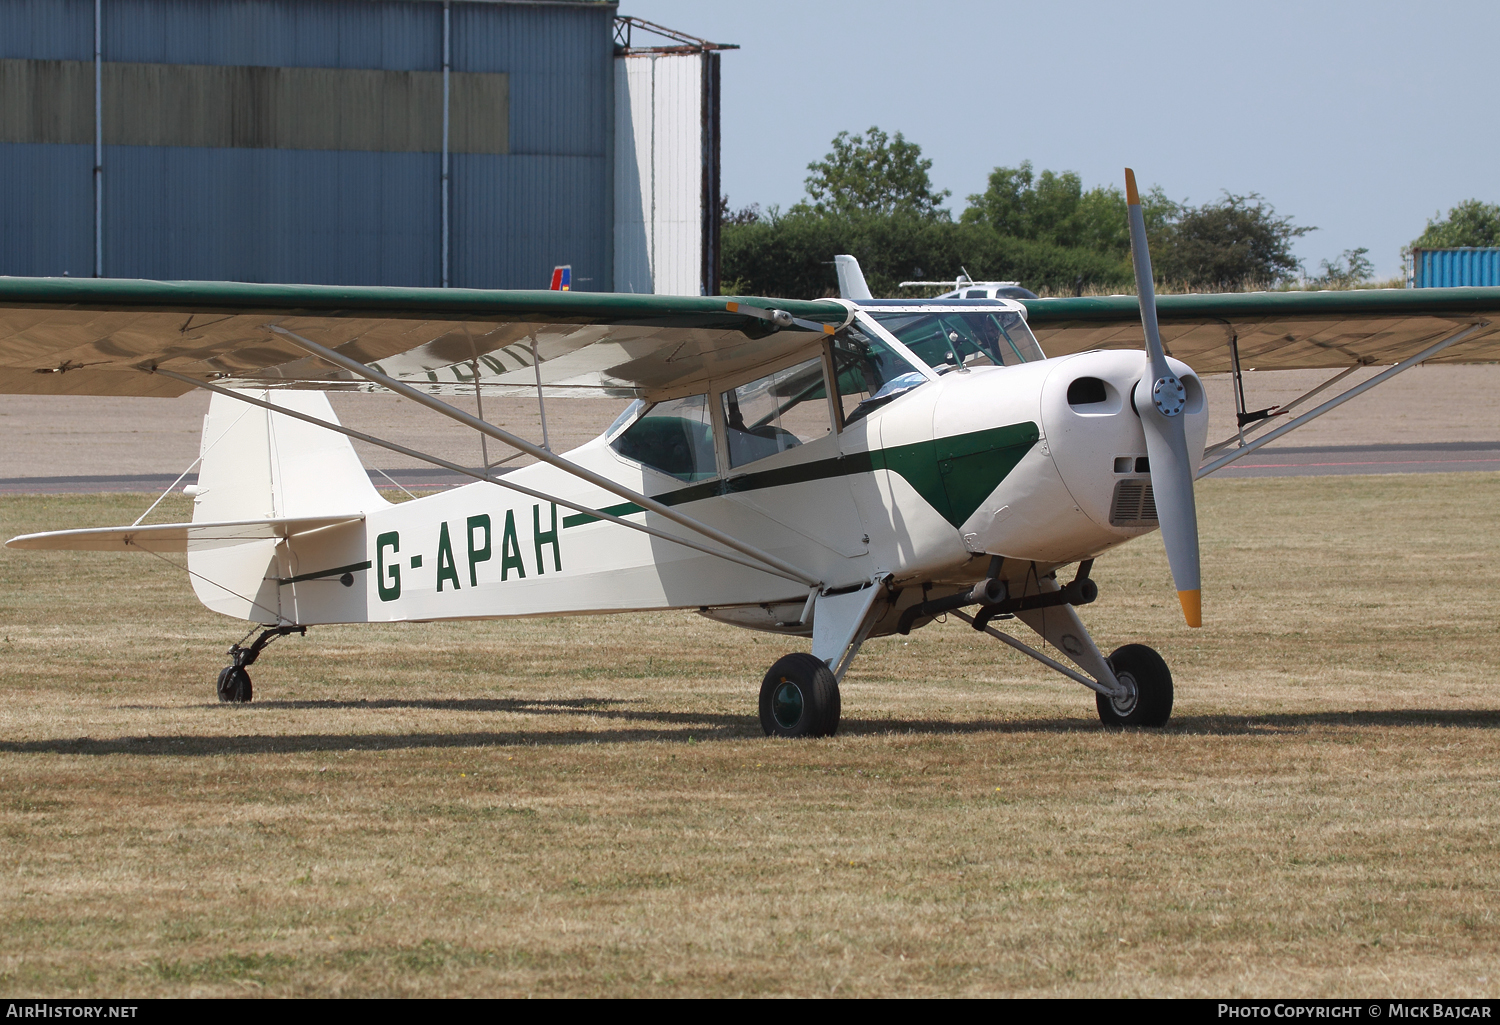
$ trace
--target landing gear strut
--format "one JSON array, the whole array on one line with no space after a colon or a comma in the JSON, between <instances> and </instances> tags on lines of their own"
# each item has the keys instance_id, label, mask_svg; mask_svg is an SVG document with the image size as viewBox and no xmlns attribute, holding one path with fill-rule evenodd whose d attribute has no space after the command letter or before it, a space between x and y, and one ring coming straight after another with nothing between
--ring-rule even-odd
<instances>
[{"instance_id":1,"label":"landing gear strut","mask_svg":"<svg viewBox=\"0 0 1500 1025\"><path fill-rule=\"evenodd\" d=\"M811 592L803 612L803 620L812 611L813 653L791 653L778 660L763 677L759 703L759 719L766 735L792 738L833 736L837 729L841 711L839 683L880 615L878 602L887 595L887 574L881 574L860 587L832 593Z\"/></svg>"},{"instance_id":2,"label":"landing gear strut","mask_svg":"<svg viewBox=\"0 0 1500 1025\"><path fill-rule=\"evenodd\" d=\"M264 648L273 640L294 633L305 636L307 626L280 626L264 630L251 645L244 647L237 643L228 652L234 663L222 669L218 675L216 689L220 701L228 703L246 703L252 701L252 684L247 668L256 661Z\"/></svg>"},{"instance_id":3,"label":"landing gear strut","mask_svg":"<svg viewBox=\"0 0 1500 1025\"><path fill-rule=\"evenodd\" d=\"M1094 601L1098 589L1088 577L1092 559L1079 565L1078 577L1067 586L1059 586L1054 576L1042 578L1026 589L1034 592L986 606L973 617L962 611L954 611L959 619L1095 692L1097 712L1104 725L1159 727L1169 720L1173 704L1172 674L1160 654L1145 645L1133 644L1120 647L1106 659L1093 642L1073 606ZM1084 673L1078 672L988 624L994 613L1011 613L1068 656Z\"/></svg>"}]
</instances>

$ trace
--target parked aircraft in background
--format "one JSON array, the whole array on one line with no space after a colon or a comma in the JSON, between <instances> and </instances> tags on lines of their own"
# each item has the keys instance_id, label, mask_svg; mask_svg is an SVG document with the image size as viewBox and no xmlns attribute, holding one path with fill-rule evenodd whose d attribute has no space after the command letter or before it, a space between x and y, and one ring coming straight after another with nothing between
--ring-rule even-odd
<instances>
[{"instance_id":1,"label":"parked aircraft in background","mask_svg":"<svg viewBox=\"0 0 1500 1025\"><path fill-rule=\"evenodd\" d=\"M987 298L1036 299L1037 295L1014 281L975 281L969 278L967 271L961 267L962 274L954 280L936 281L903 281L898 286L902 288L945 288L950 290L934 298L943 299L983 299ZM834 260L839 282L841 299L864 300L873 298L857 259L850 255L837 255Z\"/></svg>"}]
</instances>

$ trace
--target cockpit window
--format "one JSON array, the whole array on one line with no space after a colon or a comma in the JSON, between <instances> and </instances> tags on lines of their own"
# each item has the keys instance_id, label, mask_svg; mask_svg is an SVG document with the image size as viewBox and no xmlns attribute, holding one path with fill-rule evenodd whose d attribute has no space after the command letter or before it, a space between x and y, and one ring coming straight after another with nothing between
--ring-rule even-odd
<instances>
[{"instance_id":1,"label":"cockpit window","mask_svg":"<svg viewBox=\"0 0 1500 1025\"><path fill-rule=\"evenodd\" d=\"M722 393L730 466L737 467L829 435L831 427L822 360L820 356Z\"/></svg>"},{"instance_id":2,"label":"cockpit window","mask_svg":"<svg viewBox=\"0 0 1500 1025\"><path fill-rule=\"evenodd\" d=\"M606 437L612 436L623 427L635 418L635 417L646 405L643 399L634 399L611 424L604 433Z\"/></svg>"},{"instance_id":3,"label":"cockpit window","mask_svg":"<svg viewBox=\"0 0 1500 1025\"><path fill-rule=\"evenodd\" d=\"M862 330L856 325L851 325L835 336L832 342L832 356L837 378L840 404L845 425L854 423L899 395L926 382L928 378L907 360L879 338Z\"/></svg>"},{"instance_id":4,"label":"cockpit window","mask_svg":"<svg viewBox=\"0 0 1500 1025\"><path fill-rule=\"evenodd\" d=\"M610 446L621 455L684 481L696 481L712 478L716 473L715 443L707 395L696 395L657 403L638 420L611 442Z\"/></svg>"},{"instance_id":5,"label":"cockpit window","mask_svg":"<svg viewBox=\"0 0 1500 1025\"><path fill-rule=\"evenodd\" d=\"M1011 310L988 312L881 312L872 309L869 314L934 369L957 365L961 359L966 365L990 365L1009 366L1043 359L1044 355L1022 316Z\"/></svg>"}]
</instances>

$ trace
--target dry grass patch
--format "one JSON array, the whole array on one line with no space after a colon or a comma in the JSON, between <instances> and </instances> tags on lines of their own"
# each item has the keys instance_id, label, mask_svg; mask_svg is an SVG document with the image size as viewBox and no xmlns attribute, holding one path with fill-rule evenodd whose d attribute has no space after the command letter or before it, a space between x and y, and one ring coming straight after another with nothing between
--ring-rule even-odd
<instances>
[{"instance_id":1,"label":"dry grass patch","mask_svg":"<svg viewBox=\"0 0 1500 1025\"><path fill-rule=\"evenodd\" d=\"M760 673L791 645L680 614L315 630L277 643L253 669L258 700L247 708L218 706L210 683L236 625L199 608L181 574L148 557L0 552L0 990L7 994L1278 994L1490 995L1499 989L1495 837L1500 811L1500 718L1494 631L1500 609L1499 474L1215 481L1204 484L1206 629L1181 628L1158 540L1148 539L1100 561L1101 600L1084 613L1105 648L1139 639L1162 649L1178 678L1177 714L1165 731L1104 731L1086 693L954 623L868 644L845 684L841 735L825 742L775 743L760 737L753 702ZM127 522L142 505L138 496L6 498L0 530Z\"/></svg>"}]
</instances>

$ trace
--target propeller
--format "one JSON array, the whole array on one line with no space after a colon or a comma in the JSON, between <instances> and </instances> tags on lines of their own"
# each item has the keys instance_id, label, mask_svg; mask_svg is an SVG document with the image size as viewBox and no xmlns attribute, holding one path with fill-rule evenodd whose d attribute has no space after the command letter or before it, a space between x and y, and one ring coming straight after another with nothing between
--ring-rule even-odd
<instances>
[{"instance_id":1,"label":"propeller","mask_svg":"<svg viewBox=\"0 0 1500 1025\"><path fill-rule=\"evenodd\" d=\"M1146 343L1146 372L1135 387L1133 403L1144 427L1152 486L1159 523L1175 585L1187 624L1191 627L1201 627L1201 589L1199 544L1194 489L1195 468L1190 459L1184 415L1186 403L1186 389L1168 365L1159 331L1152 272L1142 209L1134 173L1129 167L1125 171L1132 258Z\"/></svg>"}]
</instances>

